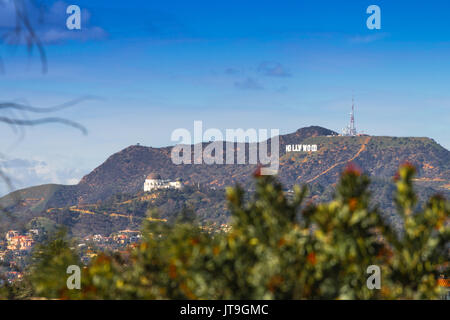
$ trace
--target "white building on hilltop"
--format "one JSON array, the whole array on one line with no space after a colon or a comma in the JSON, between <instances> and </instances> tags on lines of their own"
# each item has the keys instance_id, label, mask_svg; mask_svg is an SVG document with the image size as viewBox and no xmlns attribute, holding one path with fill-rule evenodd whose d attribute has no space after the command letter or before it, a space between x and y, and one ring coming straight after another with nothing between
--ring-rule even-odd
<instances>
[{"instance_id":1,"label":"white building on hilltop","mask_svg":"<svg viewBox=\"0 0 450 320\"><path fill-rule=\"evenodd\" d=\"M170 181L170 179L162 179L160 175L158 174L153 173L149 175L148 175L144 183L144 192L156 190L161 189L180 189L182 186L181 180L177 178L177 181Z\"/></svg>"}]
</instances>

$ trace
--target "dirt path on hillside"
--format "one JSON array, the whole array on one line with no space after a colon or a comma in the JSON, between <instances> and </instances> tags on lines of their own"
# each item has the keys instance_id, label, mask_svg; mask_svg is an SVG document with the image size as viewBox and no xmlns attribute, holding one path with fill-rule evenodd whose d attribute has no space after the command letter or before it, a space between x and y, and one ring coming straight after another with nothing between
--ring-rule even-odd
<instances>
[{"instance_id":1,"label":"dirt path on hillside","mask_svg":"<svg viewBox=\"0 0 450 320\"><path fill-rule=\"evenodd\" d=\"M371 137L367 137L356 154L351 158L348 160L341 161L336 163L327 169L311 179L310 179L305 183L309 183L315 180L321 176L325 174L333 169L339 165L347 163L352 161L358 157L361 153L362 152L366 149L366 145L368 144L371 139Z\"/></svg>"}]
</instances>

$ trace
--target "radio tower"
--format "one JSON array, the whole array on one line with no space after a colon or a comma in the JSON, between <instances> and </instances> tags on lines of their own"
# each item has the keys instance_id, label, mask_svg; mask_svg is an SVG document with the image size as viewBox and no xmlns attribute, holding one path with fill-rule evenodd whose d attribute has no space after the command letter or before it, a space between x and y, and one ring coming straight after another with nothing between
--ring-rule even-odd
<instances>
[{"instance_id":1,"label":"radio tower","mask_svg":"<svg viewBox=\"0 0 450 320\"><path fill-rule=\"evenodd\" d=\"M342 135L347 136L356 136L357 134L354 118L354 98L352 94L352 109L350 115L350 123L347 127L343 129L343 131Z\"/></svg>"},{"instance_id":2,"label":"radio tower","mask_svg":"<svg viewBox=\"0 0 450 320\"><path fill-rule=\"evenodd\" d=\"M350 114L350 128L349 132L351 136L356 136L356 130L354 120L354 98L352 95L352 110Z\"/></svg>"}]
</instances>

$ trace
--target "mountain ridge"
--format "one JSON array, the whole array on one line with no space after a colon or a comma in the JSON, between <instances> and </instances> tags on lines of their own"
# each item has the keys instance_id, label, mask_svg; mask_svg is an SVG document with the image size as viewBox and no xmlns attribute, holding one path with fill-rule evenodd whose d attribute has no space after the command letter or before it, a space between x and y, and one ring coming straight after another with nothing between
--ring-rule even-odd
<instances>
[{"instance_id":1,"label":"mountain ridge","mask_svg":"<svg viewBox=\"0 0 450 320\"><path fill-rule=\"evenodd\" d=\"M280 166L277 177L288 190L295 184L309 184L319 197L330 186L336 183L341 172L347 163L351 161L367 174L381 183L381 190L391 183L399 165L407 160L417 167L416 186L428 194L433 190L447 195L449 191L450 171L450 152L432 139L424 137L349 136L338 136L336 132L319 126L309 126L285 135L280 135ZM18 190L0 199L0 205L7 208L13 196L20 198L21 204L20 210L30 212L30 217L38 212L50 208L92 204L106 200L117 194L134 194L142 191L145 178L149 173L156 172L166 179L182 179L186 185L200 184L210 188L221 188L238 183L248 190L252 189L252 174L257 166L252 164L222 164L205 165L190 164L174 165L170 158L172 146L157 148L138 145L131 145L108 157L104 162L82 178L77 185L47 185L43 187L42 196L36 195L40 186ZM286 152L286 145L317 145L317 152ZM235 143L235 147L248 149L251 144L245 143ZM381 200L387 202L388 192L384 191ZM28 202L27 198L42 199Z\"/></svg>"}]
</instances>

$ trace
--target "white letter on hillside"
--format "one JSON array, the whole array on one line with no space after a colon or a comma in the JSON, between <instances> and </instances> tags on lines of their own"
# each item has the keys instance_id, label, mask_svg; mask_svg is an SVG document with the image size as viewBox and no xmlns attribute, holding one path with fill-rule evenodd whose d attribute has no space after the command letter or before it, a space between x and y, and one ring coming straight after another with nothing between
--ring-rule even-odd
<instances>
[{"instance_id":1,"label":"white letter on hillside","mask_svg":"<svg viewBox=\"0 0 450 320\"><path fill-rule=\"evenodd\" d=\"M202 141L203 136L202 132L203 130L202 121L194 121L194 164L202 164L203 160L202 155L203 157L203 143L202 145L203 139Z\"/></svg>"},{"instance_id":2,"label":"white letter on hillside","mask_svg":"<svg viewBox=\"0 0 450 320\"><path fill-rule=\"evenodd\" d=\"M183 128L180 128L173 131L171 137L171 141L177 141L181 138L178 144L173 147L171 151L171 159L173 163L177 165L182 164L191 164L191 151L192 153L191 145L192 141L190 132L188 130ZM182 152L182 156L180 156L180 152Z\"/></svg>"},{"instance_id":3,"label":"white letter on hillside","mask_svg":"<svg viewBox=\"0 0 450 320\"><path fill-rule=\"evenodd\" d=\"M259 143L259 160L261 164L266 165L270 163L270 168L264 167L261 168L261 175L274 175L278 173L279 165L279 129L271 129L271 138L269 139L267 137L267 130L263 129L259 129L259 137L260 141L264 139L265 141ZM269 141L270 139L270 155L269 157L268 146Z\"/></svg>"},{"instance_id":4,"label":"white letter on hillside","mask_svg":"<svg viewBox=\"0 0 450 320\"><path fill-rule=\"evenodd\" d=\"M203 159L206 164L223 164L223 136L220 130L216 129L209 129L204 132L203 139L205 141L212 141L203 151Z\"/></svg>"},{"instance_id":5,"label":"white letter on hillside","mask_svg":"<svg viewBox=\"0 0 450 320\"><path fill-rule=\"evenodd\" d=\"M241 128L236 129L226 129L226 138L227 142L226 147L226 164L234 164L234 142L237 141L237 164L245 164L245 142L247 142L248 137L249 155L249 163L257 163L257 155L256 148L251 148L251 141L257 142L257 133L255 129L249 129L245 131Z\"/></svg>"}]
</instances>

